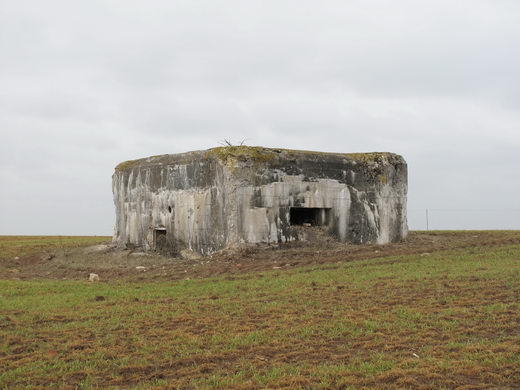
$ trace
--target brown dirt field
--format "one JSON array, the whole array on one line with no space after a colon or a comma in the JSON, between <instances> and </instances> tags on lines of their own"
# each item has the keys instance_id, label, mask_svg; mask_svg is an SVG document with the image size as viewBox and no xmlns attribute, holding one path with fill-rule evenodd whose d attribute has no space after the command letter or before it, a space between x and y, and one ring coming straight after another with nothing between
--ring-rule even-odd
<instances>
[{"instance_id":1,"label":"brown dirt field","mask_svg":"<svg viewBox=\"0 0 520 390\"><path fill-rule=\"evenodd\" d=\"M330 238L324 238L320 232L313 232L317 238L307 242L292 242L287 244L246 246L234 249L223 250L211 256L194 259L169 258L156 254L144 254L126 250L122 251L111 248L92 251L95 247L49 250L42 253L0 260L0 279L28 280L33 279L66 279L77 280L86 279L90 273L97 273L103 281L123 280L128 281L156 281L203 278L227 274L231 278L238 274L256 271L279 270L309 265L330 264L366 259L415 254L425 256L431 253L447 250L477 247L495 247L520 243L520 231L435 231L433 232L411 232L404 242L382 245L361 245L341 244Z\"/></svg>"},{"instance_id":2,"label":"brown dirt field","mask_svg":"<svg viewBox=\"0 0 520 390\"><path fill-rule=\"evenodd\" d=\"M253 246L223 251L210 257L188 260L141 254L107 248L67 248L41 254L0 260L0 280L6 286L1 295L6 309L0 313L0 366L7 374L0 373L0 388L119 389L357 389L520 389L520 263L520 231L412 232L406 242L386 245L343 245L318 235L314 240L277 246ZM99 273L102 283L60 282L64 279L85 280L90 272Z\"/></svg>"}]
</instances>

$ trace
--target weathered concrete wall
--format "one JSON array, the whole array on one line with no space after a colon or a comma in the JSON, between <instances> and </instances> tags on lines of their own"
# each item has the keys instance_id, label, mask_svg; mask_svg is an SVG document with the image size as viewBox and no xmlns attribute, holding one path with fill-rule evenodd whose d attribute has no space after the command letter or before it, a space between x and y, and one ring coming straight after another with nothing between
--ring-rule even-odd
<instances>
[{"instance_id":1,"label":"weathered concrete wall","mask_svg":"<svg viewBox=\"0 0 520 390\"><path fill-rule=\"evenodd\" d=\"M399 156L387 153L361 154L334 154L245 147L229 147L176 155L159 156L120 164L113 175L113 189L116 208L116 221L114 240L121 245L136 245L151 249L154 244L153 230L164 227L170 240L179 240L190 249L206 254L240 242L282 242L297 239L297 232L289 221L290 207L315 207L328 209L328 231L340 241L358 243L384 243L401 240L407 233L406 211L407 173L406 162Z\"/></svg>"},{"instance_id":2,"label":"weathered concrete wall","mask_svg":"<svg viewBox=\"0 0 520 390\"><path fill-rule=\"evenodd\" d=\"M120 245L134 245L152 249L154 244L153 230L159 228L165 228L169 239L181 241L189 248L202 253L211 253L226 246L227 240L227 212L224 189L224 167L215 160L206 160L194 153L167 164L137 165L127 169L117 169L113 176L113 190L116 209L116 224L113 239Z\"/></svg>"}]
</instances>

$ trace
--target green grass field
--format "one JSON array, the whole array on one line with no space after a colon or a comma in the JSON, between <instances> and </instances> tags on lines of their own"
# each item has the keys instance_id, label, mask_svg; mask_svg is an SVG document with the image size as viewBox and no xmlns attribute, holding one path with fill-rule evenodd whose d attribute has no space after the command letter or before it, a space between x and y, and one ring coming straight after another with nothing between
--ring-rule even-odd
<instances>
[{"instance_id":1,"label":"green grass field","mask_svg":"<svg viewBox=\"0 0 520 390\"><path fill-rule=\"evenodd\" d=\"M258 389L262 388L309 389L351 389L372 388L449 389L520 388L520 244L441 251L429 254L399 256L203 279L168 282L98 283L71 281L0 281L0 389Z\"/></svg>"},{"instance_id":2,"label":"green grass field","mask_svg":"<svg viewBox=\"0 0 520 390\"><path fill-rule=\"evenodd\" d=\"M0 260L17 256L20 257L52 250L104 243L111 241L111 237L105 236L0 236Z\"/></svg>"}]
</instances>

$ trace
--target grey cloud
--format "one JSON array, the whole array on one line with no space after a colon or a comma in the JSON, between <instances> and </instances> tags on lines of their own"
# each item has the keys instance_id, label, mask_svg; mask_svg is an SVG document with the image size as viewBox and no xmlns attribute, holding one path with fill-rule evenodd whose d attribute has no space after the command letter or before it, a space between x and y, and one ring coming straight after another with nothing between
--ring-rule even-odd
<instances>
[{"instance_id":1,"label":"grey cloud","mask_svg":"<svg viewBox=\"0 0 520 390\"><path fill-rule=\"evenodd\" d=\"M496 208L496 214L434 215L433 228L519 227L515 214L504 217L504 212L519 208L517 170L520 163L519 69L520 3L506 0L476 0L421 2L409 0L329 1L318 4L314 1L166 1L134 2L105 0L85 2L51 1L21 1L0 3L0 172L0 234L14 233L109 234L113 223L110 177L116 163L129 159L217 146L223 138L268 146L333 151L392 151L403 154L410 164L410 227L422 228L424 209Z\"/></svg>"}]
</instances>

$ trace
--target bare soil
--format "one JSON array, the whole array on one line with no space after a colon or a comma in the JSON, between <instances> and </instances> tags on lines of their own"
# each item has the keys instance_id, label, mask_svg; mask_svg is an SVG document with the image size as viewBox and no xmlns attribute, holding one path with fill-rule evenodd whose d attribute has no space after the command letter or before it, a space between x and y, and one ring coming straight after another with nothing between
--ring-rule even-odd
<instances>
[{"instance_id":1,"label":"bare soil","mask_svg":"<svg viewBox=\"0 0 520 390\"><path fill-rule=\"evenodd\" d=\"M405 241L383 245L364 245L342 244L327 236L316 228L305 228L309 241L296 241L284 244L272 245L251 245L228 249L216 253L211 256L188 259L167 257L152 253L145 253L128 250L118 250L107 244L84 248L67 248L0 260L0 279L28 280L33 279L65 279L76 280L87 279L90 273L97 273L102 281L122 280L127 281L158 281L203 278L227 274L231 279L234 275L254 271L262 271L291 268L311 265L328 264L366 259L415 254L425 256L433 252L476 247L496 247L520 243L520 231L503 231L411 232Z\"/></svg>"},{"instance_id":2,"label":"bare soil","mask_svg":"<svg viewBox=\"0 0 520 390\"><path fill-rule=\"evenodd\" d=\"M229 249L204 258L183 259L113 249L106 244L80 248L63 248L30 255L0 259L0 388L65 389L353 389L520 389L520 231L412 232L406 242L384 245L345 245L337 242L316 229L307 229L308 241L273 246L261 245ZM98 273L102 283L86 283L89 273ZM62 279L80 280L71 284ZM155 283L172 280L178 283Z\"/></svg>"}]
</instances>

